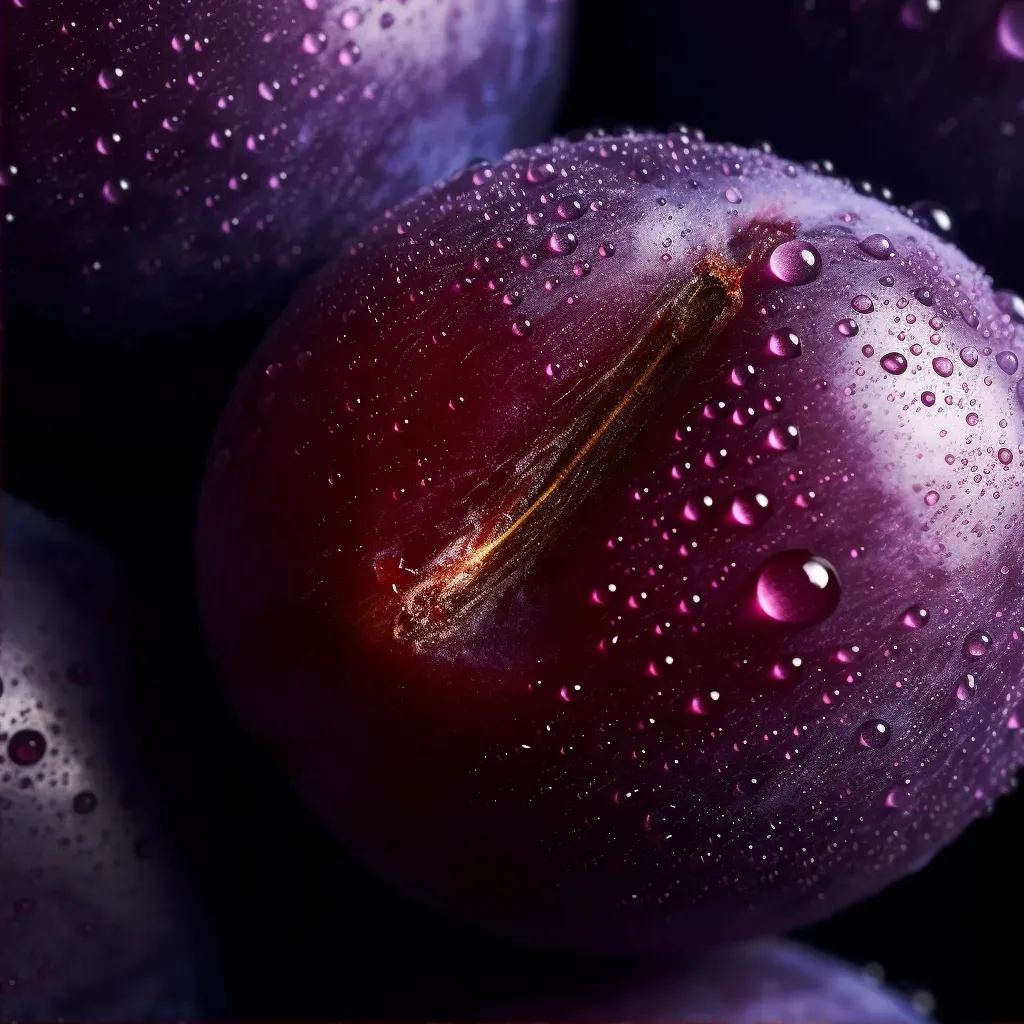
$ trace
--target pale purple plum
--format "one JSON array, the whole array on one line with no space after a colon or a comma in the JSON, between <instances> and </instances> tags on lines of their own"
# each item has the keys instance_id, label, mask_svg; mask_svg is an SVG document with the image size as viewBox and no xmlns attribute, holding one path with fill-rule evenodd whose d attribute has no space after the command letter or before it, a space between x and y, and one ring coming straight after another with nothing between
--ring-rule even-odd
<instances>
[{"instance_id":1,"label":"pale purple plum","mask_svg":"<svg viewBox=\"0 0 1024 1024\"><path fill-rule=\"evenodd\" d=\"M3 570L0 585L0 1017L6 1020L198 1018L219 1007L212 953L160 799L151 761L142 754L159 740L152 732L143 735L136 706L140 691L158 680L152 666L158 650L145 652L142 637L152 635L137 593L124 571L89 544L16 499L4 495L2 510Z\"/></svg>"},{"instance_id":2,"label":"pale purple plum","mask_svg":"<svg viewBox=\"0 0 1024 1024\"><path fill-rule=\"evenodd\" d=\"M212 414L263 331L303 276L336 256L341 240L381 208L479 158L543 138L561 91L571 0L176 0L157 3L6 0L3 185L7 415L12 443L7 480L50 508L74 508L92 530L127 507L125 479L150 489L143 502L166 503L187 488L183 453L198 460Z\"/></svg>"},{"instance_id":3,"label":"pale purple plum","mask_svg":"<svg viewBox=\"0 0 1024 1024\"><path fill-rule=\"evenodd\" d=\"M255 731L292 750L295 780L347 844L384 877L429 904L518 940L567 948L655 955L788 930L825 917L921 867L1011 787L1024 750L1021 740L1024 652L1024 383L1020 307L961 252L891 206L775 156L678 133L562 140L466 171L388 211L302 292L267 337L230 400L211 453L198 524L198 577L208 636L241 712Z\"/></svg>"}]
</instances>

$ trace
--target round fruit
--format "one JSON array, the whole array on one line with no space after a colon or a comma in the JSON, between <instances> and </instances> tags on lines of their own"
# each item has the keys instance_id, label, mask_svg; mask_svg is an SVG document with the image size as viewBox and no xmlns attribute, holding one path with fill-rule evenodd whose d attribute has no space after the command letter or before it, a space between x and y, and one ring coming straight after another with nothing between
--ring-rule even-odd
<instances>
[{"instance_id":1,"label":"round fruit","mask_svg":"<svg viewBox=\"0 0 1024 1024\"><path fill-rule=\"evenodd\" d=\"M210 974L212 957L199 936L200 923L159 808L159 791L138 745L137 687L147 681L138 641L147 631L138 616L137 591L105 556L21 502L3 497L3 572L0 584L0 826L0 1017L6 1020L53 1019L66 1016L110 1020L200 1016L216 1005Z\"/></svg>"},{"instance_id":2,"label":"round fruit","mask_svg":"<svg viewBox=\"0 0 1024 1024\"><path fill-rule=\"evenodd\" d=\"M600 136L511 153L394 208L302 293L267 338L227 409L212 454L198 522L199 581L208 634L240 707L254 728L291 745L297 781L337 831L383 875L432 904L506 934L557 946L652 953L782 931L822 918L920 867L1005 791L1021 761L1024 385L1016 298L995 294L980 267L894 208L772 155L676 134Z\"/></svg>"}]
</instances>

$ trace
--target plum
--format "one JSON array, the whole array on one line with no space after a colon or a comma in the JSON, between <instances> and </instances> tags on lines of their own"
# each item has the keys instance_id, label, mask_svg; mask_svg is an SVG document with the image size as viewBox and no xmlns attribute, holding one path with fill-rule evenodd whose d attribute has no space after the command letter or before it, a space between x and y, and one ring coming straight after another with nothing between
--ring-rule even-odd
<instances>
[{"instance_id":1,"label":"plum","mask_svg":"<svg viewBox=\"0 0 1024 1024\"><path fill-rule=\"evenodd\" d=\"M3 573L0 588L0 850L0 1017L6 1020L53 1019L68 1015L108 1021L208 1015L218 1007L212 950L202 936L203 921L178 861L150 759L142 757L135 689L148 679L140 639L151 634L140 617L137 590L107 557L31 507L5 495L3 502Z\"/></svg>"},{"instance_id":2,"label":"plum","mask_svg":"<svg viewBox=\"0 0 1024 1024\"><path fill-rule=\"evenodd\" d=\"M594 979L586 996L570 992L540 1001L526 997L502 1007L502 1014L515 1020L569 1020L581 1022L619 1020L656 1021L683 1021L699 1024L727 1021L731 1024L810 1024L824 1020L832 1024L925 1024L928 1017L908 1000L882 987L872 974L858 971L837 959L787 941L761 940L714 951L683 969L636 972L624 977Z\"/></svg>"},{"instance_id":3,"label":"plum","mask_svg":"<svg viewBox=\"0 0 1024 1024\"><path fill-rule=\"evenodd\" d=\"M326 820L377 872L429 904L503 934L554 947L650 955L790 929L827 916L923 865L1011 786L1019 763L1024 653L1024 385L1019 297L994 291L980 267L893 207L776 156L676 133L562 140L469 170L387 212L303 291L265 340L230 401L213 447L200 507L197 544L200 601L211 646L248 724L289 751L294 777Z\"/></svg>"},{"instance_id":4,"label":"plum","mask_svg":"<svg viewBox=\"0 0 1024 1024\"><path fill-rule=\"evenodd\" d=\"M931 200L921 212L947 207L958 242L1000 279L1021 288L1017 240L1024 229L1024 208L1019 200L1024 182L1024 3L1020 0L770 0L680 4L667 0L632 5L628 17L614 5L587 4L581 10L579 61L562 121L564 127L620 121L664 126L678 119L694 121L716 137L767 139L788 156L833 161L838 172L879 191L891 187L900 201ZM622 79L642 84L624 94ZM614 52L615 76L608 74L608 54Z\"/></svg>"},{"instance_id":5,"label":"plum","mask_svg":"<svg viewBox=\"0 0 1024 1024\"><path fill-rule=\"evenodd\" d=\"M279 0L178 0L141 6L121 0L14 3L7 6L4 165L6 352L10 433L15 441L7 481L56 508L80 507L109 498L96 520L126 507L125 476L164 499L181 474L169 472L181 449L206 429L239 367L302 276L335 256L341 239L382 207L452 172L473 157L498 157L510 147L541 140L560 93L569 0L505 0L496 4L455 0Z\"/></svg>"}]
</instances>

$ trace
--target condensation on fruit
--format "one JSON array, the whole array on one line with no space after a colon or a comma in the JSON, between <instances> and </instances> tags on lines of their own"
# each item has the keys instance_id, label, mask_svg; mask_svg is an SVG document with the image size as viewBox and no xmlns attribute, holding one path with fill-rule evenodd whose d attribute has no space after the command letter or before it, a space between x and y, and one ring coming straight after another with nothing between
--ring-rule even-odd
<instances>
[{"instance_id":1,"label":"condensation on fruit","mask_svg":"<svg viewBox=\"0 0 1024 1024\"><path fill-rule=\"evenodd\" d=\"M296 778L319 811L375 869L421 899L498 931L558 946L651 952L792 928L828 914L917 869L1008 788L1024 753L1012 711L1022 705L1024 416L1019 310L944 236L933 205L903 212L816 170L677 130L665 135L594 133L576 142L558 141L461 175L392 209L298 296L244 376L218 432L199 515L199 572L207 631L240 707L253 727L302 751Z\"/></svg>"}]
</instances>

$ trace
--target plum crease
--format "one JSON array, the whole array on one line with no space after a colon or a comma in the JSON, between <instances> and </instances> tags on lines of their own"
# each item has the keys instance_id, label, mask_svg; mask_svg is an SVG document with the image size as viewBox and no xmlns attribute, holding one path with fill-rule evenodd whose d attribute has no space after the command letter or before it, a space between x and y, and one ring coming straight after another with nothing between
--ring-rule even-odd
<instances>
[{"instance_id":1,"label":"plum crease","mask_svg":"<svg viewBox=\"0 0 1024 1024\"><path fill-rule=\"evenodd\" d=\"M530 451L513 459L515 471L505 475L501 466L466 499L472 510L454 540L417 571L412 585L403 591L392 585L402 603L393 621L393 639L427 648L448 640L473 611L492 604L557 541L601 478L621 458L648 419L655 404L702 359L717 336L743 304L740 284L743 268L718 257L707 257L620 360L578 398L568 427L530 445ZM504 475L507 481L493 486Z\"/></svg>"}]
</instances>

